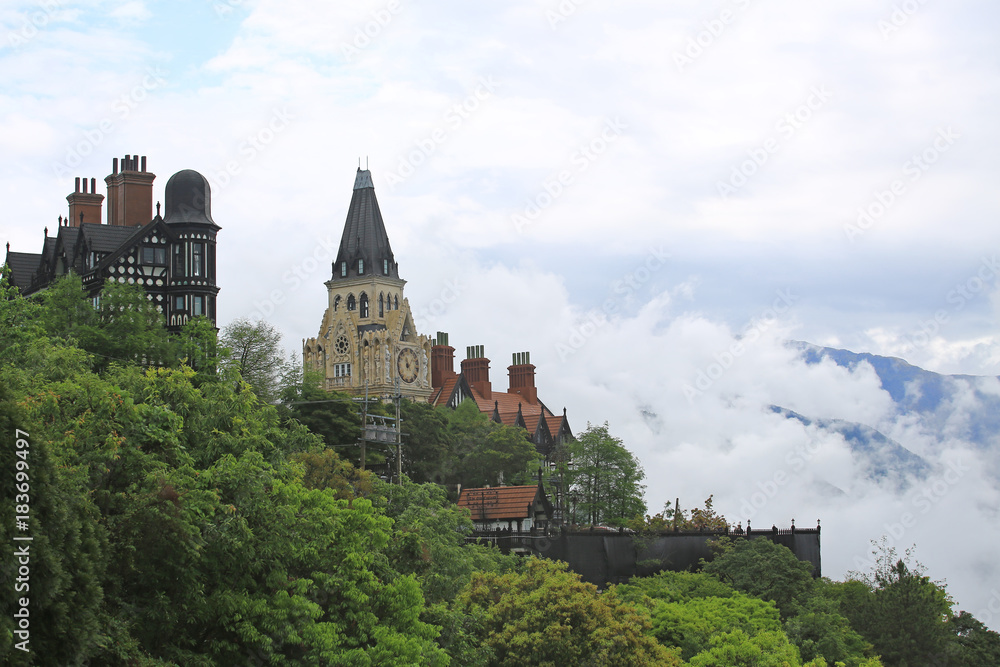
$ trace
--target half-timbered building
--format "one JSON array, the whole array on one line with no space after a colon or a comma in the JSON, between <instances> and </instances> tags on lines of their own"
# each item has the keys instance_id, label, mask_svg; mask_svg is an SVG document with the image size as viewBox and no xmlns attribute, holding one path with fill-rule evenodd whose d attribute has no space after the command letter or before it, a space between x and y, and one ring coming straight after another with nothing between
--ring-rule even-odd
<instances>
[{"instance_id":1,"label":"half-timbered building","mask_svg":"<svg viewBox=\"0 0 1000 667\"><path fill-rule=\"evenodd\" d=\"M154 174L146 170L146 158L135 155L113 160L112 173L105 178L107 189L107 223L102 225L102 206L106 197L96 192L96 179L76 179L75 191L67 196L69 211L65 218L59 216L56 236L50 236L46 227L42 253L12 252L8 243L6 261L11 270L11 284L26 296L42 292L57 278L69 272L79 273L88 292L95 301L107 280L140 286L162 314L169 329L177 330L194 317L205 316L215 323L219 288L216 281L216 237L220 228L212 219L210 186L206 178L194 170L177 171L167 182L164 193L165 215L161 216L158 202L155 217L152 212Z\"/></svg>"}]
</instances>

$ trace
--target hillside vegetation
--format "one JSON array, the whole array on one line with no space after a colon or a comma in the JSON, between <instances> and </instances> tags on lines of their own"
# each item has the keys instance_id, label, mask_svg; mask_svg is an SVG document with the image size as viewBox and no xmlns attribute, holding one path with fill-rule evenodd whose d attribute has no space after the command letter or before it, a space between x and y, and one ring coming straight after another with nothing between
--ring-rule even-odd
<instances>
[{"instance_id":1,"label":"hillside vegetation","mask_svg":"<svg viewBox=\"0 0 1000 667\"><path fill-rule=\"evenodd\" d=\"M72 276L51 287L39 301L23 300L0 281L0 426L2 445L0 540L14 546L14 536L30 536L30 575L15 590L20 568L9 547L0 565L0 663L12 665L498 665L885 666L1000 665L1000 637L967 613L955 611L944 587L930 580L919 565L884 548L876 549L876 566L843 582L816 579L788 550L764 540L726 542L700 572L669 572L599 591L557 562L509 556L465 540L473 529L468 513L450 502L439 484L460 478L493 484L494 459L510 466L504 479L530 481L537 462L521 434L490 424L474 413L407 406L416 444L406 464L413 481L391 486L353 465L357 421L352 405L286 372L279 406L262 400L269 392L246 382L206 321L194 321L179 335L168 335L143 293L127 286L108 286L96 310ZM14 613L28 599L29 638Z\"/></svg>"}]
</instances>

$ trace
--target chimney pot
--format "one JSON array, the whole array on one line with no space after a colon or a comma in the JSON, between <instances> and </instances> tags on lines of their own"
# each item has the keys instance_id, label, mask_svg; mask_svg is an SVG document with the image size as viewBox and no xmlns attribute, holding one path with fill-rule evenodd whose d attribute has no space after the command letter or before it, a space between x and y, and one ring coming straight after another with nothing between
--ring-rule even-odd
<instances>
[{"instance_id":1,"label":"chimney pot","mask_svg":"<svg viewBox=\"0 0 1000 667\"><path fill-rule=\"evenodd\" d=\"M96 194L96 178L91 178L91 192L92 194Z\"/></svg>"},{"instance_id":2,"label":"chimney pot","mask_svg":"<svg viewBox=\"0 0 1000 667\"><path fill-rule=\"evenodd\" d=\"M80 188L80 177L76 177L75 180L75 192L79 193L81 191Z\"/></svg>"},{"instance_id":3,"label":"chimney pot","mask_svg":"<svg viewBox=\"0 0 1000 667\"><path fill-rule=\"evenodd\" d=\"M112 175L116 175L118 172L118 164L119 162L117 157L116 157L114 158L113 159L113 164Z\"/></svg>"},{"instance_id":4,"label":"chimney pot","mask_svg":"<svg viewBox=\"0 0 1000 667\"><path fill-rule=\"evenodd\" d=\"M146 156L142 156L141 159L141 170L142 172L146 172Z\"/></svg>"}]
</instances>

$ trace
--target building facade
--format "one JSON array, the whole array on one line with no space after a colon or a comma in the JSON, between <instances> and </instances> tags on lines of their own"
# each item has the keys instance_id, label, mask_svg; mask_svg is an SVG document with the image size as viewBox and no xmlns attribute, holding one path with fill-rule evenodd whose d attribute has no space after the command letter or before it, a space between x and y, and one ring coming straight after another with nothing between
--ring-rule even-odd
<instances>
[{"instance_id":1,"label":"building facade","mask_svg":"<svg viewBox=\"0 0 1000 667\"><path fill-rule=\"evenodd\" d=\"M67 217L59 216L56 236L51 236L45 227L42 253L12 252L8 243L6 261L11 271L11 284L26 296L42 293L55 279L70 272L79 274L88 293L96 299L107 280L141 286L164 318L168 329L177 330L194 317L205 316L215 323L217 310L216 249L218 226L211 216L211 190L206 178L194 170L176 172L165 186L165 216L161 216L159 202L153 215L153 183L156 175L146 170L146 156L129 155L113 159L112 173L104 179L107 189L107 222L102 224L102 209L105 197L96 192L96 179L76 179L75 190L67 196L69 208Z\"/></svg>"}]
</instances>

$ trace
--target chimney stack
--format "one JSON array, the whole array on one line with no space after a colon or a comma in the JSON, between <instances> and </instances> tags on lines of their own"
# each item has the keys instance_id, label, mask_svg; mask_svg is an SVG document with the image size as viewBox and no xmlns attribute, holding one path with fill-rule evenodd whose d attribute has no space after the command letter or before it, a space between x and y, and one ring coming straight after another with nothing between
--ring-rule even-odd
<instances>
[{"instance_id":1,"label":"chimney stack","mask_svg":"<svg viewBox=\"0 0 1000 667\"><path fill-rule=\"evenodd\" d=\"M512 354L512 365L508 367L509 383L509 393L521 395L527 403L533 405L537 403L537 390L535 386L535 366L530 363L530 352Z\"/></svg>"},{"instance_id":2,"label":"chimney stack","mask_svg":"<svg viewBox=\"0 0 1000 667\"><path fill-rule=\"evenodd\" d=\"M90 179L90 189L88 193L88 182L86 178L75 177L75 191L66 197L69 205L68 225L77 226L82 223L101 224L102 216L102 204L104 200L104 196L96 193L96 179Z\"/></svg>"},{"instance_id":3,"label":"chimney stack","mask_svg":"<svg viewBox=\"0 0 1000 667\"><path fill-rule=\"evenodd\" d=\"M454 355L455 349L449 345L449 337L447 333L443 332L437 332L435 343L432 347L431 352L431 371L432 387L436 389L441 387L448 380L456 376L454 369Z\"/></svg>"},{"instance_id":4,"label":"chimney stack","mask_svg":"<svg viewBox=\"0 0 1000 667\"><path fill-rule=\"evenodd\" d=\"M477 391L484 399L492 399L491 384L489 378L489 359L485 358L483 345L467 346L467 359L462 362L461 367L470 387Z\"/></svg>"},{"instance_id":5,"label":"chimney stack","mask_svg":"<svg viewBox=\"0 0 1000 667\"><path fill-rule=\"evenodd\" d=\"M122 226L143 226L152 220L152 204L153 200L152 185L156 175L146 171L146 156L126 155L121 159L119 172L119 158L113 158L112 174L105 178L108 190L108 224Z\"/></svg>"}]
</instances>

